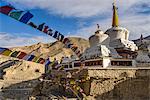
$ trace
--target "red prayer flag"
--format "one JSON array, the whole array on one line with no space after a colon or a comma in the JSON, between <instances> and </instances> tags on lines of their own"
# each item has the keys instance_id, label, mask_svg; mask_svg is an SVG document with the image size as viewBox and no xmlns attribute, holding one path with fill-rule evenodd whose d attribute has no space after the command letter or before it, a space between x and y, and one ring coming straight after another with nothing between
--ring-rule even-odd
<instances>
[{"instance_id":1,"label":"red prayer flag","mask_svg":"<svg viewBox=\"0 0 150 100\"><path fill-rule=\"evenodd\" d=\"M69 39L67 38L66 37L63 41L64 45L66 42L69 42Z\"/></svg>"},{"instance_id":2,"label":"red prayer flag","mask_svg":"<svg viewBox=\"0 0 150 100\"><path fill-rule=\"evenodd\" d=\"M44 64L45 62L46 61L42 58L40 62L40 64Z\"/></svg>"},{"instance_id":3,"label":"red prayer flag","mask_svg":"<svg viewBox=\"0 0 150 100\"><path fill-rule=\"evenodd\" d=\"M46 33L48 32L48 28L50 27L46 26L45 27L43 32Z\"/></svg>"},{"instance_id":4,"label":"red prayer flag","mask_svg":"<svg viewBox=\"0 0 150 100\"><path fill-rule=\"evenodd\" d=\"M9 6L3 6L1 7L0 8L0 12L4 14L8 15L11 10L13 10L13 8Z\"/></svg>"},{"instance_id":5,"label":"red prayer flag","mask_svg":"<svg viewBox=\"0 0 150 100\"><path fill-rule=\"evenodd\" d=\"M17 59L18 58L21 59L27 55L26 53L22 52L18 55Z\"/></svg>"}]
</instances>

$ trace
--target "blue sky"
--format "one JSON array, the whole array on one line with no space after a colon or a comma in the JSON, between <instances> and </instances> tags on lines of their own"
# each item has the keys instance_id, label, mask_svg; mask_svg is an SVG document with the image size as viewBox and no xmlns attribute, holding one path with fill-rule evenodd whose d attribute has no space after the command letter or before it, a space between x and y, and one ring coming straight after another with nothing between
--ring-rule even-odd
<instances>
[{"instance_id":1,"label":"blue sky","mask_svg":"<svg viewBox=\"0 0 150 100\"><path fill-rule=\"evenodd\" d=\"M63 34L67 36L75 36L85 38L87 39L96 29L96 23L100 24L101 29L105 32L107 29L111 27L112 11L112 4L113 0L0 0L0 4L1 6L5 5L10 4L16 8L18 9L25 10L25 11L29 10L34 16L31 20L32 21L36 24L38 25L44 22L50 27L55 30L59 31ZM134 39L139 38L141 33L145 36L150 35L150 1L148 0L117 0L118 12L119 12L120 26L127 28L130 32L130 39ZM29 45L34 44L40 42L48 43L54 41L56 41L51 37L46 35L32 28L13 19L2 14L0 14L0 46L6 47L19 46Z\"/></svg>"}]
</instances>

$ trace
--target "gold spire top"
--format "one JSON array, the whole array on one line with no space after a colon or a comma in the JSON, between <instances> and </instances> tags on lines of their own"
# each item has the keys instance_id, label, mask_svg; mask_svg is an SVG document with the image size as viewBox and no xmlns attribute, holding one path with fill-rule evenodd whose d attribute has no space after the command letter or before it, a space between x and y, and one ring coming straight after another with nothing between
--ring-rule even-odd
<instances>
[{"instance_id":1,"label":"gold spire top","mask_svg":"<svg viewBox=\"0 0 150 100\"><path fill-rule=\"evenodd\" d=\"M119 21L117 9L116 4L116 0L114 0L113 5L113 16L112 23L112 27L118 27L119 25Z\"/></svg>"}]
</instances>

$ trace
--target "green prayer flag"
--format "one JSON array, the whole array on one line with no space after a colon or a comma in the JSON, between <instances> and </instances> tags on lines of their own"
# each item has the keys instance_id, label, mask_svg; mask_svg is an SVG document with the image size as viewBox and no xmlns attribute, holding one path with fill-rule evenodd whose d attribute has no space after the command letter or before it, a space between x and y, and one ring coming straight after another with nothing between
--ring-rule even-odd
<instances>
[{"instance_id":1,"label":"green prayer flag","mask_svg":"<svg viewBox=\"0 0 150 100\"><path fill-rule=\"evenodd\" d=\"M10 17L14 18L14 19L18 20L23 12L24 11L18 11L16 12L12 12L10 13Z\"/></svg>"},{"instance_id":2,"label":"green prayer flag","mask_svg":"<svg viewBox=\"0 0 150 100\"><path fill-rule=\"evenodd\" d=\"M15 52L11 52L13 53L9 56L13 57L17 57L17 55L18 55L20 51L13 51Z\"/></svg>"}]
</instances>

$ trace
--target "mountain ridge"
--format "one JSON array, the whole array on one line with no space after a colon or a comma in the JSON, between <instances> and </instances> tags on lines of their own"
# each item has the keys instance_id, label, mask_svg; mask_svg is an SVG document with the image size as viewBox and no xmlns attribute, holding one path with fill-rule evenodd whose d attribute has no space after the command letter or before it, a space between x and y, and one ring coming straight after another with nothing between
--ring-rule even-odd
<instances>
[{"instance_id":1,"label":"mountain ridge","mask_svg":"<svg viewBox=\"0 0 150 100\"><path fill-rule=\"evenodd\" d=\"M13 47L9 49L13 50L20 51L24 52L28 54L33 54L39 57L45 58L45 59L49 57L52 59L56 58L56 59L60 60L61 58L66 56L71 57L69 56L74 55L73 51L71 49L67 48L66 48L64 44L58 41L54 41L56 42L48 43L45 44L40 42L39 43L28 46L18 47ZM81 51L82 53L88 46L89 48L89 44L88 40L82 38L74 37L70 37L68 38L72 41L71 42L77 45Z\"/></svg>"}]
</instances>

